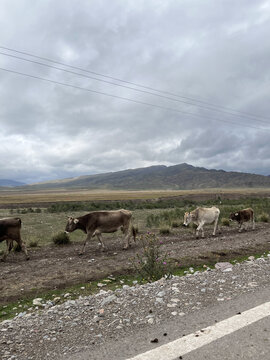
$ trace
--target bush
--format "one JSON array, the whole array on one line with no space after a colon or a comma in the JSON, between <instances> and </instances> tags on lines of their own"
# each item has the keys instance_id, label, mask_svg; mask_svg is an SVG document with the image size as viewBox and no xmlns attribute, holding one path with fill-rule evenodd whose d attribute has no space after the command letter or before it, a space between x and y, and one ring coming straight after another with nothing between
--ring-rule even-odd
<instances>
[{"instance_id":1,"label":"bush","mask_svg":"<svg viewBox=\"0 0 270 360\"><path fill-rule=\"evenodd\" d=\"M171 225L173 228L177 228L181 226L181 224L179 222L175 221L173 221Z\"/></svg>"},{"instance_id":2,"label":"bush","mask_svg":"<svg viewBox=\"0 0 270 360\"><path fill-rule=\"evenodd\" d=\"M57 234L52 237L52 240L55 245L63 245L70 244L70 239L67 233L63 232L61 232Z\"/></svg>"},{"instance_id":3,"label":"bush","mask_svg":"<svg viewBox=\"0 0 270 360\"><path fill-rule=\"evenodd\" d=\"M33 248L38 246L38 241L36 240L31 240L29 243L29 247Z\"/></svg>"},{"instance_id":4,"label":"bush","mask_svg":"<svg viewBox=\"0 0 270 360\"><path fill-rule=\"evenodd\" d=\"M161 229L160 227L159 233L162 235L169 235L170 233L170 228L168 227L162 227Z\"/></svg>"},{"instance_id":5,"label":"bush","mask_svg":"<svg viewBox=\"0 0 270 360\"><path fill-rule=\"evenodd\" d=\"M166 253L162 256L161 251L162 242L157 238L155 234L149 233L147 235L141 236L139 240L142 244L142 254L137 254L134 260L134 266L136 271L141 279L142 280L146 280L151 282L159 279L165 276L170 277L172 276L172 267L168 259L168 254Z\"/></svg>"},{"instance_id":6,"label":"bush","mask_svg":"<svg viewBox=\"0 0 270 360\"><path fill-rule=\"evenodd\" d=\"M267 213L263 213L258 216L258 221L261 222L269 222L269 215Z\"/></svg>"},{"instance_id":7,"label":"bush","mask_svg":"<svg viewBox=\"0 0 270 360\"><path fill-rule=\"evenodd\" d=\"M221 225L224 226L230 226L230 220L226 218L222 218L221 221Z\"/></svg>"}]
</instances>

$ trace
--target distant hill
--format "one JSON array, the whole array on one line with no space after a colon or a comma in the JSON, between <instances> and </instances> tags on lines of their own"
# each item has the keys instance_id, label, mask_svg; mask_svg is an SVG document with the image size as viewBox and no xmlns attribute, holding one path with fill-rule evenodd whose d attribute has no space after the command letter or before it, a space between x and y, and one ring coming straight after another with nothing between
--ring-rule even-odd
<instances>
[{"instance_id":1,"label":"distant hill","mask_svg":"<svg viewBox=\"0 0 270 360\"><path fill-rule=\"evenodd\" d=\"M188 189L217 188L239 188L266 187L270 188L270 176L266 176L254 174L237 172L228 172L221 170L208 169L200 167L195 167L188 164L185 163L173 166L166 166L162 165L143 168L132 169L102 174L92 175L40 183L29 185L23 188L32 189L41 189L64 188L69 189L73 188L96 189L127 190L171 189L175 190Z\"/></svg>"},{"instance_id":2,"label":"distant hill","mask_svg":"<svg viewBox=\"0 0 270 360\"><path fill-rule=\"evenodd\" d=\"M22 182L21 182L8 179L0 179L0 186L3 187L11 187L22 186L26 184Z\"/></svg>"}]
</instances>

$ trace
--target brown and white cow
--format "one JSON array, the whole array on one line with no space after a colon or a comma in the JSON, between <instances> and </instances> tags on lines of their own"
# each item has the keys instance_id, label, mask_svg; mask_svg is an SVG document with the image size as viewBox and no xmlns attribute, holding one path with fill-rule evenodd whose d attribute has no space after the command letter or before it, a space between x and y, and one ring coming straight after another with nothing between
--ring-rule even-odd
<instances>
[{"instance_id":1,"label":"brown and white cow","mask_svg":"<svg viewBox=\"0 0 270 360\"><path fill-rule=\"evenodd\" d=\"M3 256L1 260L5 261L8 254L9 254L13 247L13 241L16 241L21 248L24 253L26 257L26 260L29 260L29 258L26 247L23 241L22 241L20 232L21 228L21 219L19 218L2 218L4 219L0 219L0 242L6 240L7 245L7 249Z\"/></svg>"},{"instance_id":2,"label":"brown and white cow","mask_svg":"<svg viewBox=\"0 0 270 360\"><path fill-rule=\"evenodd\" d=\"M131 230L133 234L134 242L136 241L136 232L135 228L131 224L132 216L131 212L127 210L121 209L122 210L108 211L100 211L92 212L83 216L75 218L69 216L65 231L68 233L72 232L77 229L81 230L87 235L83 245L82 252L81 250L80 255L84 253L87 240L90 240L93 236L97 236L102 247L102 251L105 248L101 234L104 233L111 233L115 232L120 228L125 236L125 240L124 249L126 249L130 246L130 242Z\"/></svg>"},{"instance_id":3,"label":"brown and white cow","mask_svg":"<svg viewBox=\"0 0 270 360\"><path fill-rule=\"evenodd\" d=\"M243 223L246 222L251 221L252 223L252 228L254 231L255 227L255 219L254 212L252 208L245 208L247 209L240 210L236 212L230 214L230 220L233 221L237 221L239 225L239 232L243 231L242 230Z\"/></svg>"},{"instance_id":4,"label":"brown and white cow","mask_svg":"<svg viewBox=\"0 0 270 360\"><path fill-rule=\"evenodd\" d=\"M204 232L203 228L204 224L210 224L214 222L214 228L213 235L215 236L217 228L218 221L220 213L220 210L216 207L207 208L201 207L199 207L194 210L190 212L186 212L184 216L184 221L183 225L187 226L188 224L192 222L199 226L197 227L196 232L196 238L200 237L199 236L199 232L201 229L203 239L204 237Z\"/></svg>"}]
</instances>

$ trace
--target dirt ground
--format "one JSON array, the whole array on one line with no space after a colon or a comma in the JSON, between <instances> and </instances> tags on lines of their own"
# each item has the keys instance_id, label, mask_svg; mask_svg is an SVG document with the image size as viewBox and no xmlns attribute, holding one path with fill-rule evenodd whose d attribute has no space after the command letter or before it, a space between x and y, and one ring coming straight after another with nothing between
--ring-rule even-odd
<instances>
[{"instance_id":1,"label":"dirt ground","mask_svg":"<svg viewBox=\"0 0 270 360\"><path fill-rule=\"evenodd\" d=\"M107 248L106 252L101 252L96 238L86 245L86 253L82 256L77 256L82 244L73 244L60 247L50 246L39 249L29 249L30 261L25 261L23 253L13 253L8 257L6 262L0 262L0 304L4 304L17 299L30 295L34 296L46 290L64 288L68 286L104 278L109 275L127 274L133 272L132 258L140 249L140 244L133 244L127 251L122 250L122 241L120 233L118 238L107 239L106 244ZM258 223L253 231L249 229L239 234L236 227L222 227L219 234L215 237L211 236L211 229L207 228L205 232L206 237L202 239L195 239L195 234L183 228L174 229L173 235L165 236L158 235L163 242L163 249L170 253L170 257L176 260L182 266L214 263L218 261L226 261L243 255L252 255L270 250L270 224Z\"/></svg>"}]
</instances>

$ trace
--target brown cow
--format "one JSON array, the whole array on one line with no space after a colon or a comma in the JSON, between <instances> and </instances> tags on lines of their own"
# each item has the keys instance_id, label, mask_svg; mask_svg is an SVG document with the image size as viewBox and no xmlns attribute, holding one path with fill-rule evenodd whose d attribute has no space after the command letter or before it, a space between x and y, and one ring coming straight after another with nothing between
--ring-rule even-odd
<instances>
[{"instance_id":1,"label":"brown cow","mask_svg":"<svg viewBox=\"0 0 270 360\"><path fill-rule=\"evenodd\" d=\"M1 260L5 261L8 254L9 254L13 247L13 241L16 241L23 251L26 257L26 260L29 260L29 258L26 247L23 241L22 241L20 232L21 228L21 219L19 218L2 218L4 219L0 219L0 242L6 240L7 245L7 249L3 256Z\"/></svg>"},{"instance_id":2,"label":"brown cow","mask_svg":"<svg viewBox=\"0 0 270 360\"><path fill-rule=\"evenodd\" d=\"M252 208L248 208L246 209L240 210L236 212L230 214L230 220L233 221L237 221L239 225L239 232L243 231L242 230L242 226L244 222L251 221L252 223L252 228L254 231L255 227L255 221L254 212Z\"/></svg>"},{"instance_id":3,"label":"brown cow","mask_svg":"<svg viewBox=\"0 0 270 360\"><path fill-rule=\"evenodd\" d=\"M100 211L92 212L83 216L75 218L69 216L65 231L68 233L72 232L77 229L81 230L87 235L83 245L82 252L81 250L80 255L84 253L87 240L91 240L92 236L97 236L102 247L102 251L105 248L101 234L104 233L111 233L115 232L120 228L125 236L125 240L124 249L128 248L130 244L130 231L131 230L133 234L134 242L136 241L136 232L134 226L130 229L131 223L132 214L129 210L120 209L122 210L108 211Z\"/></svg>"}]
</instances>

